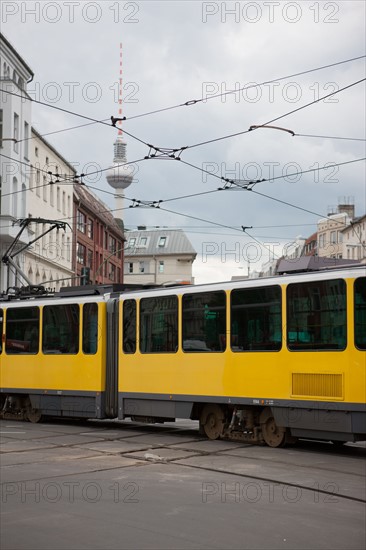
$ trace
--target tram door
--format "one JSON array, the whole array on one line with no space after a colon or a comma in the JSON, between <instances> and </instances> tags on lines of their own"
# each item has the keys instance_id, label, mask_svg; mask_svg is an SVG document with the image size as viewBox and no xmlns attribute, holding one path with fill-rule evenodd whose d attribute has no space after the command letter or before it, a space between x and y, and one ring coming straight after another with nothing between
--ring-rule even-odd
<instances>
[{"instance_id":1,"label":"tram door","mask_svg":"<svg viewBox=\"0 0 366 550\"><path fill-rule=\"evenodd\" d=\"M119 331L118 327L119 321L119 317L118 313L119 309L119 298L111 298L107 303L107 333L106 337L107 343L106 368L106 379L105 402L105 414L107 418L114 418L118 416L118 335Z\"/></svg>"}]
</instances>

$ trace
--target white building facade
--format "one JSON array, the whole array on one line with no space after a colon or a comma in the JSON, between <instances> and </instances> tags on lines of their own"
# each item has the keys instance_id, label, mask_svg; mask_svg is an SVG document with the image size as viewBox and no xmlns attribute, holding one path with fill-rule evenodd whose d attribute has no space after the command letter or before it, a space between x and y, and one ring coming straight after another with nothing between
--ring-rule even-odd
<instances>
[{"instance_id":1,"label":"white building facade","mask_svg":"<svg viewBox=\"0 0 366 550\"><path fill-rule=\"evenodd\" d=\"M28 198L30 179L30 155L31 103L27 90L27 84L32 81L34 75L31 69L4 36L0 34L0 74L2 93L1 91L0 118L0 163L0 260L8 249L19 231L19 225L13 225L17 219L26 217L28 212ZM21 283L26 284L24 280L20 280L14 269L0 262L0 292L11 286ZM23 233L18 245L18 249L30 240L27 229ZM13 259L23 270L24 264L24 255L20 254Z\"/></svg>"},{"instance_id":2,"label":"white building facade","mask_svg":"<svg viewBox=\"0 0 366 550\"><path fill-rule=\"evenodd\" d=\"M196 252L185 234L182 230L171 230L165 229L148 230L141 228L136 231L125 232L126 244L124 259L124 284L135 283L141 284L152 283L160 284L169 282L194 283L192 275L192 264L196 257Z\"/></svg>"},{"instance_id":3,"label":"white building facade","mask_svg":"<svg viewBox=\"0 0 366 550\"><path fill-rule=\"evenodd\" d=\"M343 258L362 261L366 259L366 215L354 219L351 225L347 226L342 232L343 238Z\"/></svg>"},{"instance_id":4,"label":"white building facade","mask_svg":"<svg viewBox=\"0 0 366 550\"><path fill-rule=\"evenodd\" d=\"M31 133L32 137L30 149L31 163L31 176L29 185L27 217L35 219L55 220L66 223L65 229L54 229L34 243L25 253L25 273L32 283L37 285L41 284L57 290L62 286L68 286L72 284L74 274L72 266L73 210L73 183L76 173L75 169L62 157L60 153L41 136L33 127ZM30 224L30 240L37 238L52 226L48 223L34 223Z\"/></svg>"}]
</instances>

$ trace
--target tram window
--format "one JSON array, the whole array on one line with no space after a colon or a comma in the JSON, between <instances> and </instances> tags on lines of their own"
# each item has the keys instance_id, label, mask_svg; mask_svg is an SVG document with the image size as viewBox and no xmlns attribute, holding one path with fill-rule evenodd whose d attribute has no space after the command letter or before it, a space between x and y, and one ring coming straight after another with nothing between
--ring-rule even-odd
<instances>
[{"instance_id":1,"label":"tram window","mask_svg":"<svg viewBox=\"0 0 366 550\"><path fill-rule=\"evenodd\" d=\"M123 303L123 349L124 353L135 353L136 349L136 300L125 300Z\"/></svg>"},{"instance_id":2,"label":"tram window","mask_svg":"<svg viewBox=\"0 0 366 550\"><path fill-rule=\"evenodd\" d=\"M221 290L216 292L208 292L188 294L183 295L182 306L183 350L190 353L199 352L223 352L226 348L226 294Z\"/></svg>"},{"instance_id":3,"label":"tram window","mask_svg":"<svg viewBox=\"0 0 366 550\"><path fill-rule=\"evenodd\" d=\"M23 308L7 308L6 329L6 354L36 354L39 350L39 307L27 307Z\"/></svg>"},{"instance_id":4,"label":"tram window","mask_svg":"<svg viewBox=\"0 0 366 550\"><path fill-rule=\"evenodd\" d=\"M163 297L145 298L140 300L140 351L143 353L167 353L176 352L178 347L178 300L176 296L161 296Z\"/></svg>"},{"instance_id":5,"label":"tram window","mask_svg":"<svg viewBox=\"0 0 366 550\"><path fill-rule=\"evenodd\" d=\"M354 285L354 310L355 340L355 344L357 348L362 350L366 350L366 277L357 278Z\"/></svg>"},{"instance_id":6,"label":"tram window","mask_svg":"<svg viewBox=\"0 0 366 550\"><path fill-rule=\"evenodd\" d=\"M79 306L76 304L66 304L64 305L58 305L44 306L43 311L43 334L42 351L46 354L77 354L79 349Z\"/></svg>"},{"instance_id":7,"label":"tram window","mask_svg":"<svg viewBox=\"0 0 366 550\"><path fill-rule=\"evenodd\" d=\"M84 354L96 354L98 346L98 307L96 303L87 303L83 305L83 337L82 348Z\"/></svg>"},{"instance_id":8,"label":"tram window","mask_svg":"<svg viewBox=\"0 0 366 550\"><path fill-rule=\"evenodd\" d=\"M346 287L345 280L338 280L322 281L290 284L287 289L287 346L291 351L314 350L344 350L346 346Z\"/></svg>"},{"instance_id":9,"label":"tram window","mask_svg":"<svg viewBox=\"0 0 366 550\"><path fill-rule=\"evenodd\" d=\"M281 294L281 288L277 286L245 289L236 289L231 292L231 348L234 352L253 351L279 351L282 346Z\"/></svg>"},{"instance_id":10,"label":"tram window","mask_svg":"<svg viewBox=\"0 0 366 550\"><path fill-rule=\"evenodd\" d=\"M2 352L2 344L3 326L3 311L4 310L0 309L0 355Z\"/></svg>"}]
</instances>

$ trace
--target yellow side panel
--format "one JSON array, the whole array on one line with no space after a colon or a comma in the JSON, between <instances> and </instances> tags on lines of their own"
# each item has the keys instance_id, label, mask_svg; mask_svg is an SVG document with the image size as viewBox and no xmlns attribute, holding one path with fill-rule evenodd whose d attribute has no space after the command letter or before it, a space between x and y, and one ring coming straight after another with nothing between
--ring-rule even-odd
<instances>
[{"instance_id":1,"label":"yellow side panel","mask_svg":"<svg viewBox=\"0 0 366 550\"><path fill-rule=\"evenodd\" d=\"M44 354L40 353L34 355L10 354L3 352L0 356L0 387L16 389L66 390L75 391L101 391L105 390L106 324L105 303L101 302L98 306L99 317L98 326L98 352L94 355L86 355L81 352L75 355ZM81 326L79 340L81 350L82 334Z\"/></svg>"}]
</instances>

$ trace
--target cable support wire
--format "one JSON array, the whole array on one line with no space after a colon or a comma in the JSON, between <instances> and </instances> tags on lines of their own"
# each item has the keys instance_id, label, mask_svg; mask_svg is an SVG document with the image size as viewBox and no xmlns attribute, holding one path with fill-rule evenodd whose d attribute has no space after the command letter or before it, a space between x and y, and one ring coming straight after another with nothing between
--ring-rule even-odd
<instances>
[{"instance_id":1,"label":"cable support wire","mask_svg":"<svg viewBox=\"0 0 366 550\"><path fill-rule=\"evenodd\" d=\"M365 58L366 56L362 55L357 57L314 68L289 75L269 80L257 84L253 84L218 94L205 98L191 100L172 106L155 110L130 117L124 117L120 119L115 119L111 116L112 124L108 124L109 118L99 120L91 117L44 102L34 99L27 95L21 94L17 94L8 90L0 89L0 91L47 107L92 121L89 124L71 127L44 134L44 136L66 131L73 130L91 124L102 124L108 126L114 126L113 120L119 120L126 121L178 108L186 106L191 106L195 104L209 101L209 100L240 92L247 89L259 87L291 78L307 74L332 67L359 60ZM131 137L147 145L144 141L128 133L124 128L124 132ZM19 142L34 138L31 137L19 141Z\"/></svg>"},{"instance_id":2,"label":"cable support wire","mask_svg":"<svg viewBox=\"0 0 366 550\"><path fill-rule=\"evenodd\" d=\"M252 126L247 130L245 130L231 134L208 140L184 147L187 149L190 149L198 147L220 141L224 140L251 132L267 126L277 121L308 107L309 107L321 101L337 94L341 92L365 81L366 78L363 78L335 91L332 92L315 100L290 111L284 114L274 118L262 124L258 125Z\"/></svg>"},{"instance_id":3,"label":"cable support wire","mask_svg":"<svg viewBox=\"0 0 366 550\"><path fill-rule=\"evenodd\" d=\"M257 84L253 84L218 94L216 94L206 98L195 99L186 101L186 102L167 107L128 117L124 117L118 120L127 121L175 109L182 107L195 105L195 104L209 101L209 100L241 92L248 89L255 88L296 77L332 67L362 59L366 57L365 55L360 56L341 61L307 70L281 77L261 82Z\"/></svg>"}]
</instances>

